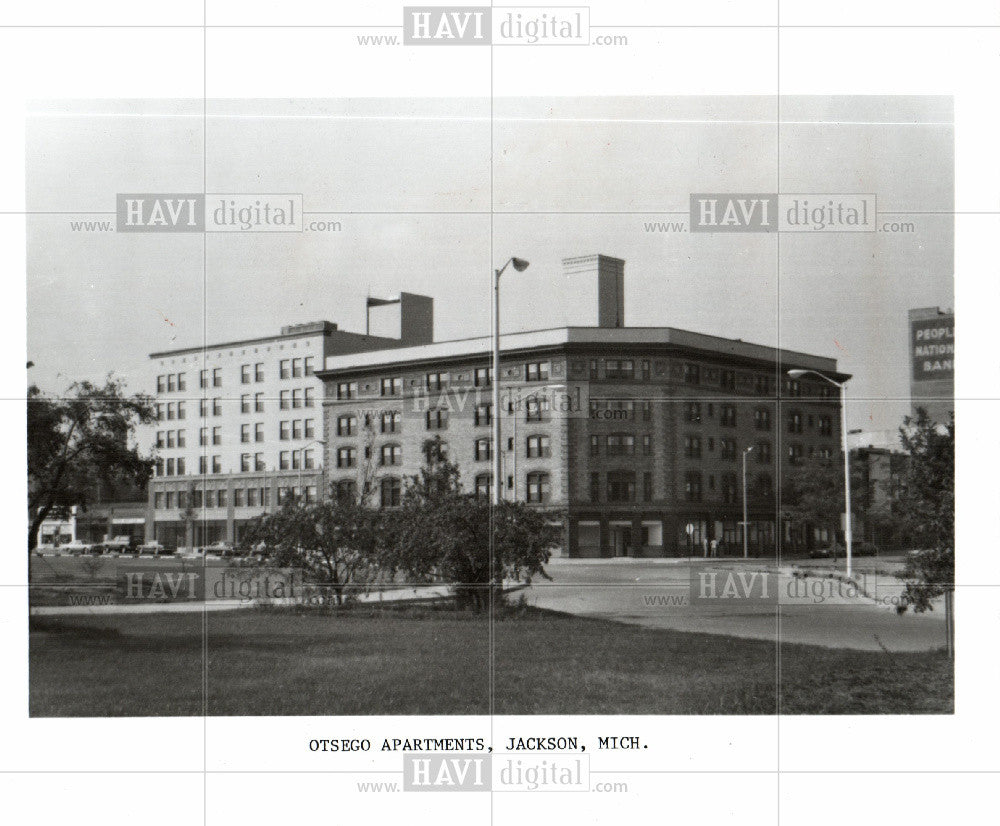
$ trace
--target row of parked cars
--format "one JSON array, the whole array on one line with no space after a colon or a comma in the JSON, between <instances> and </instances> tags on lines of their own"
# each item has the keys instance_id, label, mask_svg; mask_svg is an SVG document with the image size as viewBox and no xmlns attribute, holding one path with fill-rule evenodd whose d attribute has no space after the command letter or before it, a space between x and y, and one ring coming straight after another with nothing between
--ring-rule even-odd
<instances>
[{"instance_id":1,"label":"row of parked cars","mask_svg":"<svg viewBox=\"0 0 1000 826\"><path fill-rule=\"evenodd\" d=\"M221 557L229 557L242 555L246 553L237 550L231 543L220 541L209 545L192 548L183 548L168 547L156 541L143 543L132 537L123 535L104 539L99 542L88 542L78 539L56 545L52 544L43 544L36 547L35 552L40 555L58 554L63 555L147 555L151 556L172 555L187 557L200 557L210 555Z\"/></svg>"}]
</instances>

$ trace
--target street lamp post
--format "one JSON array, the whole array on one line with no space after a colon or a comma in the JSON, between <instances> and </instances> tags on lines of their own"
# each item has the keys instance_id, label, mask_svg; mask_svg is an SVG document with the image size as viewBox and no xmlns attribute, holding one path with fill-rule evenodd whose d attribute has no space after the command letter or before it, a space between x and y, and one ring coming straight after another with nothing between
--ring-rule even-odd
<instances>
[{"instance_id":1,"label":"street lamp post","mask_svg":"<svg viewBox=\"0 0 1000 826\"><path fill-rule=\"evenodd\" d=\"M743 557L748 559L748 526L747 487L747 457L749 453L753 451L753 446L749 446L742 451L742 490L743 520L742 524L743 532Z\"/></svg>"},{"instance_id":2,"label":"street lamp post","mask_svg":"<svg viewBox=\"0 0 1000 826\"><path fill-rule=\"evenodd\" d=\"M492 451L492 496L493 504L498 506L501 502L501 452L500 381L499 354L499 288L501 275L511 263L517 272L522 272L528 267L529 262L512 256L503 266L494 272L491 320L492 324L492 422L493 428Z\"/></svg>"},{"instance_id":3,"label":"street lamp post","mask_svg":"<svg viewBox=\"0 0 1000 826\"><path fill-rule=\"evenodd\" d=\"M844 517L846 563L846 575L851 578L852 572L852 533L850 471L846 411L846 381L838 382L815 370L794 369L786 371L791 378L799 378L807 374L812 374L839 388L840 392L842 450L844 458L845 511Z\"/></svg>"},{"instance_id":4,"label":"street lamp post","mask_svg":"<svg viewBox=\"0 0 1000 826\"><path fill-rule=\"evenodd\" d=\"M300 457L298 479L298 487L304 503L307 503L307 498L303 489L302 480L303 482L303 473L305 461L305 453L307 449L313 445L318 445L322 446L326 444L325 440L313 440L299 449Z\"/></svg>"}]
</instances>

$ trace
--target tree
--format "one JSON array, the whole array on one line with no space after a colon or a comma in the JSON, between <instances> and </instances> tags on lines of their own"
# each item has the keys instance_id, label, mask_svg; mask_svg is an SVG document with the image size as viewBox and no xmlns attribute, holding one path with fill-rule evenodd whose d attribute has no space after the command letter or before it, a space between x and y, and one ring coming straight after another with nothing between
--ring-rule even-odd
<instances>
[{"instance_id":1,"label":"tree","mask_svg":"<svg viewBox=\"0 0 1000 826\"><path fill-rule=\"evenodd\" d=\"M932 600L945 595L950 646L953 629L951 622L951 598L954 587L954 452L955 426L953 414L947 426L934 423L923 408L918 408L916 416L906 418L900 432L901 443L910 456L899 502L899 509L915 539L923 547L908 557L904 577L906 583L901 602L897 609L901 614L911 607L916 613L933 609Z\"/></svg>"},{"instance_id":2,"label":"tree","mask_svg":"<svg viewBox=\"0 0 1000 826\"><path fill-rule=\"evenodd\" d=\"M380 515L360 498L334 496L320 503L307 503L288 497L277 512L263 515L245 532L243 543L248 548L259 547L265 564L304 569L319 583L331 586L337 604L342 606L347 596L347 586L360 580L366 581L378 569L375 555Z\"/></svg>"},{"instance_id":3,"label":"tree","mask_svg":"<svg viewBox=\"0 0 1000 826\"><path fill-rule=\"evenodd\" d=\"M541 512L519 502L504 502L494 508L486 499L463 492L457 467L442 455L441 444L439 439L426 442L424 451L427 461L420 471L408 480L401 507L385 520L381 558L385 567L421 581L441 579L454 585L457 606L481 610L488 605L491 592L495 595L505 579L529 582L534 575L545 575L543 565L549 560L550 550L559 539L560 529L554 514Z\"/></svg>"},{"instance_id":4,"label":"tree","mask_svg":"<svg viewBox=\"0 0 1000 826\"><path fill-rule=\"evenodd\" d=\"M794 466L784 474L782 487L781 508L783 518L804 524L827 527L834 538L841 527L841 516L844 511L844 487L843 466L839 461L819 457L806 460ZM862 479L855 465L851 471L852 490L858 490ZM852 495L852 515L859 515L859 498Z\"/></svg>"},{"instance_id":5,"label":"tree","mask_svg":"<svg viewBox=\"0 0 1000 826\"><path fill-rule=\"evenodd\" d=\"M144 395L126 395L123 382L109 377L103 386L82 382L73 384L64 397L49 397L34 385L28 387L27 408L28 508L29 512L28 553L35 547L39 528L54 508L77 505L85 509L101 484L110 491L136 486L144 487L154 466L152 457L140 455L134 440L135 427L155 420L155 408L151 398Z\"/></svg>"}]
</instances>

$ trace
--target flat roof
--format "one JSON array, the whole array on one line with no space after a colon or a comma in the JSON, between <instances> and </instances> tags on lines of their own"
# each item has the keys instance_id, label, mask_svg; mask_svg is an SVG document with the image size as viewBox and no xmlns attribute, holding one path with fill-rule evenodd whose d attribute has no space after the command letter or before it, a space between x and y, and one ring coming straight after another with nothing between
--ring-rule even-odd
<instances>
[{"instance_id":1,"label":"flat roof","mask_svg":"<svg viewBox=\"0 0 1000 826\"><path fill-rule=\"evenodd\" d=\"M591 327L561 327L500 335L500 352L511 352L593 346L651 345L671 349L697 350L706 354L773 363L778 360L787 365L837 374L836 359L669 327L633 327L613 328ZM455 361L486 355L492 351L492 340L490 335L344 355L334 355L326 357L323 373L333 373L412 364Z\"/></svg>"},{"instance_id":2,"label":"flat roof","mask_svg":"<svg viewBox=\"0 0 1000 826\"><path fill-rule=\"evenodd\" d=\"M340 337L354 339L368 339L380 346L398 341L397 339L339 330L335 326L331 329L294 329L290 331L270 336L197 346L150 353L148 358L155 359L232 348L243 347L293 339L316 337Z\"/></svg>"}]
</instances>

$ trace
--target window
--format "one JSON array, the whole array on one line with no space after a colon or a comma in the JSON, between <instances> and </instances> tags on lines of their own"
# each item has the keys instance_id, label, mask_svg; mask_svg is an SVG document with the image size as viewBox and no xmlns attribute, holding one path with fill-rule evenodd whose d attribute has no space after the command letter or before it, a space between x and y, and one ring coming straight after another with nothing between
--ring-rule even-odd
<instances>
[{"instance_id":1,"label":"window","mask_svg":"<svg viewBox=\"0 0 1000 826\"><path fill-rule=\"evenodd\" d=\"M293 389L291 393L291 404L293 409L300 409L302 406L302 390L298 389Z\"/></svg>"},{"instance_id":2,"label":"window","mask_svg":"<svg viewBox=\"0 0 1000 826\"><path fill-rule=\"evenodd\" d=\"M302 358L293 358L292 361L292 378L298 378L302 377Z\"/></svg>"},{"instance_id":3,"label":"window","mask_svg":"<svg viewBox=\"0 0 1000 826\"><path fill-rule=\"evenodd\" d=\"M222 469L221 456L216 455L212 457L212 474L218 474L222 473Z\"/></svg>"},{"instance_id":4,"label":"window","mask_svg":"<svg viewBox=\"0 0 1000 826\"><path fill-rule=\"evenodd\" d=\"M820 435L827 436L832 435L832 420L830 416L826 415L820 415L818 418L818 428Z\"/></svg>"},{"instance_id":5,"label":"window","mask_svg":"<svg viewBox=\"0 0 1000 826\"><path fill-rule=\"evenodd\" d=\"M312 438L315 436L314 419L305 419L304 422L304 438Z\"/></svg>"},{"instance_id":6,"label":"window","mask_svg":"<svg viewBox=\"0 0 1000 826\"><path fill-rule=\"evenodd\" d=\"M653 499L653 474L650 472L643 472L642 492L643 500L645 502L651 502Z\"/></svg>"},{"instance_id":7,"label":"window","mask_svg":"<svg viewBox=\"0 0 1000 826\"><path fill-rule=\"evenodd\" d=\"M241 472L249 472L251 468L251 455L246 453L240 455L240 466Z\"/></svg>"},{"instance_id":8,"label":"window","mask_svg":"<svg viewBox=\"0 0 1000 826\"><path fill-rule=\"evenodd\" d=\"M381 447L380 454L380 464L383 466L394 466L402 463L402 449L400 445L392 444L386 444Z\"/></svg>"},{"instance_id":9,"label":"window","mask_svg":"<svg viewBox=\"0 0 1000 826\"><path fill-rule=\"evenodd\" d=\"M165 435L164 431L158 431L156 434L156 447L161 449L166 446Z\"/></svg>"},{"instance_id":10,"label":"window","mask_svg":"<svg viewBox=\"0 0 1000 826\"><path fill-rule=\"evenodd\" d=\"M534 362L525 364L525 381L545 381L549 379L550 366L549 362Z\"/></svg>"},{"instance_id":11,"label":"window","mask_svg":"<svg viewBox=\"0 0 1000 826\"><path fill-rule=\"evenodd\" d=\"M246 491L242 488L236 488L234 491L233 502L235 507L243 507L245 504Z\"/></svg>"},{"instance_id":12,"label":"window","mask_svg":"<svg viewBox=\"0 0 1000 826\"><path fill-rule=\"evenodd\" d=\"M617 456L634 455L635 449L635 436L627 434L608 434L606 443L608 456Z\"/></svg>"},{"instance_id":13,"label":"window","mask_svg":"<svg viewBox=\"0 0 1000 826\"><path fill-rule=\"evenodd\" d=\"M280 360L279 369L279 379L287 379L291 377L290 366L290 360L286 359Z\"/></svg>"},{"instance_id":14,"label":"window","mask_svg":"<svg viewBox=\"0 0 1000 826\"><path fill-rule=\"evenodd\" d=\"M166 475L171 476L175 474L175 458L170 458L166 460Z\"/></svg>"},{"instance_id":15,"label":"window","mask_svg":"<svg viewBox=\"0 0 1000 826\"><path fill-rule=\"evenodd\" d=\"M219 397L213 400L212 405L212 415L216 417L222 415L222 401Z\"/></svg>"},{"instance_id":16,"label":"window","mask_svg":"<svg viewBox=\"0 0 1000 826\"><path fill-rule=\"evenodd\" d=\"M353 415L343 415L338 417L337 422L337 435L344 437L356 435L357 429L357 417Z\"/></svg>"},{"instance_id":17,"label":"window","mask_svg":"<svg viewBox=\"0 0 1000 826\"><path fill-rule=\"evenodd\" d=\"M315 406L314 392L314 388L305 388L303 402L303 406L307 408L311 408Z\"/></svg>"},{"instance_id":18,"label":"window","mask_svg":"<svg viewBox=\"0 0 1000 826\"><path fill-rule=\"evenodd\" d=\"M730 473L722 475L721 482L721 487L722 499L725 504L736 504L739 500L739 488L737 476Z\"/></svg>"},{"instance_id":19,"label":"window","mask_svg":"<svg viewBox=\"0 0 1000 826\"><path fill-rule=\"evenodd\" d=\"M199 474L204 475L208 473L208 457L204 455L199 457Z\"/></svg>"},{"instance_id":20,"label":"window","mask_svg":"<svg viewBox=\"0 0 1000 826\"><path fill-rule=\"evenodd\" d=\"M606 496L608 502L631 502L635 500L635 473L631 471L612 471L607 474L607 489Z\"/></svg>"},{"instance_id":21,"label":"window","mask_svg":"<svg viewBox=\"0 0 1000 826\"><path fill-rule=\"evenodd\" d=\"M176 391L176 376L173 374L169 374L167 377L167 391L172 392Z\"/></svg>"},{"instance_id":22,"label":"window","mask_svg":"<svg viewBox=\"0 0 1000 826\"><path fill-rule=\"evenodd\" d=\"M802 414L796 411L790 411L787 420L787 429L789 433L797 434L801 434L803 429L803 423Z\"/></svg>"},{"instance_id":23,"label":"window","mask_svg":"<svg viewBox=\"0 0 1000 826\"><path fill-rule=\"evenodd\" d=\"M599 379L598 360L596 359L591 359L589 362L589 379L592 381L596 381Z\"/></svg>"},{"instance_id":24,"label":"window","mask_svg":"<svg viewBox=\"0 0 1000 826\"><path fill-rule=\"evenodd\" d=\"M290 421L284 420L279 423L279 440L286 441L290 439Z\"/></svg>"},{"instance_id":25,"label":"window","mask_svg":"<svg viewBox=\"0 0 1000 826\"><path fill-rule=\"evenodd\" d=\"M474 416L474 426L489 426L492 422L492 404L488 403L480 403L475 407Z\"/></svg>"},{"instance_id":26,"label":"window","mask_svg":"<svg viewBox=\"0 0 1000 826\"><path fill-rule=\"evenodd\" d=\"M180 456L177 460L177 475L183 475L186 473L185 466L185 458Z\"/></svg>"},{"instance_id":27,"label":"window","mask_svg":"<svg viewBox=\"0 0 1000 826\"><path fill-rule=\"evenodd\" d=\"M754 423L756 429L766 431L770 430L771 426L771 413L769 409L765 408L757 408L754 413Z\"/></svg>"},{"instance_id":28,"label":"window","mask_svg":"<svg viewBox=\"0 0 1000 826\"><path fill-rule=\"evenodd\" d=\"M601 437L597 435L591 435L590 440L590 456L600 456L600 449Z\"/></svg>"},{"instance_id":29,"label":"window","mask_svg":"<svg viewBox=\"0 0 1000 826\"><path fill-rule=\"evenodd\" d=\"M212 445L220 445L222 442L221 431L221 427L216 426L212 428Z\"/></svg>"},{"instance_id":30,"label":"window","mask_svg":"<svg viewBox=\"0 0 1000 826\"><path fill-rule=\"evenodd\" d=\"M492 485L492 478L490 474L480 474L475 477L475 497L480 498L488 499L491 497Z\"/></svg>"},{"instance_id":31,"label":"window","mask_svg":"<svg viewBox=\"0 0 1000 826\"><path fill-rule=\"evenodd\" d=\"M177 383L178 391L185 392L187 388L186 383L186 373L178 373L177 376Z\"/></svg>"},{"instance_id":32,"label":"window","mask_svg":"<svg viewBox=\"0 0 1000 826\"><path fill-rule=\"evenodd\" d=\"M446 429L448 425L448 411L443 409L428 410L425 414L426 430L439 430Z\"/></svg>"},{"instance_id":33,"label":"window","mask_svg":"<svg viewBox=\"0 0 1000 826\"><path fill-rule=\"evenodd\" d=\"M156 415L155 417L158 422L164 419L164 414L163 405L158 403L156 406Z\"/></svg>"},{"instance_id":34,"label":"window","mask_svg":"<svg viewBox=\"0 0 1000 826\"><path fill-rule=\"evenodd\" d=\"M526 399L525 405L526 415L525 420L528 422L544 422L549 420L549 400L547 396L540 397L532 396Z\"/></svg>"},{"instance_id":35,"label":"window","mask_svg":"<svg viewBox=\"0 0 1000 826\"><path fill-rule=\"evenodd\" d=\"M264 423L256 423L254 427L254 442L264 442Z\"/></svg>"},{"instance_id":36,"label":"window","mask_svg":"<svg viewBox=\"0 0 1000 826\"><path fill-rule=\"evenodd\" d=\"M175 506L175 494L172 490L165 493L165 505L166 509L173 509Z\"/></svg>"},{"instance_id":37,"label":"window","mask_svg":"<svg viewBox=\"0 0 1000 826\"><path fill-rule=\"evenodd\" d=\"M176 417L176 412L175 403L171 402L167 404L167 420L174 420Z\"/></svg>"},{"instance_id":38,"label":"window","mask_svg":"<svg viewBox=\"0 0 1000 826\"><path fill-rule=\"evenodd\" d=\"M311 470L315 468L314 451L310 448L302 450L302 456L303 468L307 470Z\"/></svg>"},{"instance_id":39,"label":"window","mask_svg":"<svg viewBox=\"0 0 1000 826\"><path fill-rule=\"evenodd\" d=\"M264 393L255 393L254 396L254 412L264 412Z\"/></svg>"},{"instance_id":40,"label":"window","mask_svg":"<svg viewBox=\"0 0 1000 826\"><path fill-rule=\"evenodd\" d=\"M249 394L241 395L241 413L249 413L251 409L250 406L250 398Z\"/></svg>"},{"instance_id":41,"label":"window","mask_svg":"<svg viewBox=\"0 0 1000 826\"><path fill-rule=\"evenodd\" d=\"M600 498L600 475L597 471L590 474L589 489L589 497L591 502L598 502Z\"/></svg>"},{"instance_id":42,"label":"window","mask_svg":"<svg viewBox=\"0 0 1000 826\"><path fill-rule=\"evenodd\" d=\"M287 470L291 468L290 451L281 451L279 454L279 470ZM339 455L338 457L338 467L345 466L349 467L354 465L341 465L339 462Z\"/></svg>"},{"instance_id":43,"label":"window","mask_svg":"<svg viewBox=\"0 0 1000 826\"><path fill-rule=\"evenodd\" d=\"M248 443L250 440L250 424L242 424L241 427L241 434L240 439L241 443Z\"/></svg>"},{"instance_id":44,"label":"window","mask_svg":"<svg viewBox=\"0 0 1000 826\"><path fill-rule=\"evenodd\" d=\"M281 390L279 393L279 408L283 410L290 409L290 391L286 390Z\"/></svg>"},{"instance_id":45,"label":"window","mask_svg":"<svg viewBox=\"0 0 1000 826\"><path fill-rule=\"evenodd\" d=\"M799 381L794 379L786 379L785 384L786 396L791 397L797 397L801 396L801 386Z\"/></svg>"},{"instance_id":46,"label":"window","mask_svg":"<svg viewBox=\"0 0 1000 826\"><path fill-rule=\"evenodd\" d=\"M303 365L304 369L304 373L307 377L313 375L314 371L314 360L312 356L304 357Z\"/></svg>"},{"instance_id":47,"label":"window","mask_svg":"<svg viewBox=\"0 0 1000 826\"><path fill-rule=\"evenodd\" d=\"M424 457L427 464L432 465L447 460L449 451L448 444L438 439L426 442L423 449Z\"/></svg>"},{"instance_id":48,"label":"window","mask_svg":"<svg viewBox=\"0 0 1000 826\"><path fill-rule=\"evenodd\" d=\"M247 498L246 502L248 507L257 507L258 503L259 491L255 488L248 488L247 491Z\"/></svg>"},{"instance_id":49,"label":"window","mask_svg":"<svg viewBox=\"0 0 1000 826\"><path fill-rule=\"evenodd\" d=\"M735 405L731 404L724 404L720 406L720 425L728 427L736 427L737 423L737 409Z\"/></svg>"},{"instance_id":50,"label":"window","mask_svg":"<svg viewBox=\"0 0 1000 826\"><path fill-rule=\"evenodd\" d=\"M700 473L693 471L685 473L685 497L687 501L702 501L702 478Z\"/></svg>"},{"instance_id":51,"label":"window","mask_svg":"<svg viewBox=\"0 0 1000 826\"><path fill-rule=\"evenodd\" d=\"M263 453L254 453L254 471L261 472L266 470L266 467Z\"/></svg>"},{"instance_id":52,"label":"window","mask_svg":"<svg viewBox=\"0 0 1000 826\"><path fill-rule=\"evenodd\" d=\"M208 399L201 399L199 402L199 415L202 419L208 416Z\"/></svg>"},{"instance_id":53,"label":"window","mask_svg":"<svg viewBox=\"0 0 1000 826\"><path fill-rule=\"evenodd\" d=\"M605 377L610 380L632 380L634 377L634 361L630 360L607 360L605 364Z\"/></svg>"},{"instance_id":54,"label":"window","mask_svg":"<svg viewBox=\"0 0 1000 826\"><path fill-rule=\"evenodd\" d=\"M241 384L247 384L251 383L251 365L245 364L241 366Z\"/></svg>"},{"instance_id":55,"label":"window","mask_svg":"<svg viewBox=\"0 0 1000 826\"><path fill-rule=\"evenodd\" d=\"M790 463L794 465L800 463L803 456L803 446L797 443L789 444L788 453Z\"/></svg>"},{"instance_id":56,"label":"window","mask_svg":"<svg viewBox=\"0 0 1000 826\"><path fill-rule=\"evenodd\" d=\"M479 387L486 387L491 385L492 379L492 368L476 368L474 372L474 386Z\"/></svg>"},{"instance_id":57,"label":"window","mask_svg":"<svg viewBox=\"0 0 1000 826\"><path fill-rule=\"evenodd\" d=\"M157 393L161 394L166 392L166 379L164 375L158 375L156 380L157 388Z\"/></svg>"},{"instance_id":58,"label":"window","mask_svg":"<svg viewBox=\"0 0 1000 826\"><path fill-rule=\"evenodd\" d=\"M644 434L642 437L642 452L644 456L648 456L652 455L652 438L651 434Z\"/></svg>"},{"instance_id":59,"label":"window","mask_svg":"<svg viewBox=\"0 0 1000 826\"><path fill-rule=\"evenodd\" d=\"M351 479L342 479L334 482L333 487L334 495L337 500L341 502L347 502L356 500L357 496L357 484L355 480Z\"/></svg>"},{"instance_id":60,"label":"window","mask_svg":"<svg viewBox=\"0 0 1000 826\"><path fill-rule=\"evenodd\" d=\"M208 369L204 369L199 372L199 387L203 389L208 387Z\"/></svg>"},{"instance_id":61,"label":"window","mask_svg":"<svg viewBox=\"0 0 1000 826\"><path fill-rule=\"evenodd\" d=\"M212 372L212 381L213 387L222 387L222 373L221 368L214 368Z\"/></svg>"},{"instance_id":62,"label":"window","mask_svg":"<svg viewBox=\"0 0 1000 826\"><path fill-rule=\"evenodd\" d=\"M732 370L720 370L720 387L725 390L732 391L736 391L736 373Z\"/></svg>"},{"instance_id":63,"label":"window","mask_svg":"<svg viewBox=\"0 0 1000 826\"><path fill-rule=\"evenodd\" d=\"M166 432L166 448L173 448L176 446L175 431L171 430Z\"/></svg>"},{"instance_id":64,"label":"window","mask_svg":"<svg viewBox=\"0 0 1000 826\"><path fill-rule=\"evenodd\" d=\"M357 450L353 447L342 447L337 449L337 468L352 468L357 466Z\"/></svg>"},{"instance_id":65,"label":"window","mask_svg":"<svg viewBox=\"0 0 1000 826\"><path fill-rule=\"evenodd\" d=\"M425 388L429 391L440 391L446 382L446 373L437 372L435 373L427 373L425 377Z\"/></svg>"},{"instance_id":66,"label":"window","mask_svg":"<svg viewBox=\"0 0 1000 826\"><path fill-rule=\"evenodd\" d=\"M344 400L356 398L358 386L356 382L341 382L337 384L337 400Z\"/></svg>"},{"instance_id":67,"label":"window","mask_svg":"<svg viewBox=\"0 0 1000 826\"><path fill-rule=\"evenodd\" d=\"M485 461L492 458L492 440L489 438L480 438L475 441L474 446L474 457L475 461Z\"/></svg>"},{"instance_id":68,"label":"window","mask_svg":"<svg viewBox=\"0 0 1000 826\"><path fill-rule=\"evenodd\" d=\"M400 411L391 411L382 413L380 419L380 429L383 434L389 434L398 432L400 420Z\"/></svg>"},{"instance_id":69,"label":"window","mask_svg":"<svg viewBox=\"0 0 1000 826\"><path fill-rule=\"evenodd\" d=\"M396 396L401 395L403 387L403 380L399 377L394 377L390 378L383 378L380 382L380 392L381 396Z\"/></svg>"},{"instance_id":70,"label":"window","mask_svg":"<svg viewBox=\"0 0 1000 826\"><path fill-rule=\"evenodd\" d=\"M756 460L760 464L766 464L771 462L771 443L765 441L763 442L758 442L755 447Z\"/></svg>"},{"instance_id":71,"label":"window","mask_svg":"<svg viewBox=\"0 0 1000 826\"><path fill-rule=\"evenodd\" d=\"M649 381L651 377L651 366L649 360L643 360L641 363L641 377L643 381Z\"/></svg>"},{"instance_id":72,"label":"window","mask_svg":"<svg viewBox=\"0 0 1000 826\"><path fill-rule=\"evenodd\" d=\"M550 497L550 487L549 474L542 472L532 472L527 475L527 501L530 503L543 503L548 501Z\"/></svg>"},{"instance_id":73,"label":"window","mask_svg":"<svg viewBox=\"0 0 1000 826\"><path fill-rule=\"evenodd\" d=\"M163 501L164 497L162 492L156 492L154 495L154 509L163 509Z\"/></svg>"},{"instance_id":74,"label":"window","mask_svg":"<svg viewBox=\"0 0 1000 826\"><path fill-rule=\"evenodd\" d=\"M264 381L264 363L255 363L255 382L259 383Z\"/></svg>"},{"instance_id":75,"label":"window","mask_svg":"<svg viewBox=\"0 0 1000 826\"><path fill-rule=\"evenodd\" d=\"M683 379L685 383L692 384L700 384L700 369L697 364L689 363L685 363L683 366Z\"/></svg>"},{"instance_id":76,"label":"window","mask_svg":"<svg viewBox=\"0 0 1000 826\"><path fill-rule=\"evenodd\" d=\"M199 429L199 446L206 446L208 443L208 427L203 427Z\"/></svg>"},{"instance_id":77,"label":"window","mask_svg":"<svg viewBox=\"0 0 1000 826\"><path fill-rule=\"evenodd\" d=\"M186 406L185 402L177 402L177 418L181 420L186 419Z\"/></svg>"},{"instance_id":78,"label":"window","mask_svg":"<svg viewBox=\"0 0 1000 826\"><path fill-rule=\"evenodd\" d=\"M700 437L696 436L688 435L685 438L685 456L688 458L701 458L702 454L702 445Z\"/></svg>"},{"instance_id":79,"label":"window","mask_svg":"<svg viewBox=\"0 0 1000 826\"><path fill-rule=\"evenodd\" d=\"M720 439L720 458L724 460L736 460L736 442L732 439Z\"/></svg>"},{"instance_id":80,"label":"window","mask_svg":"<svg viewBox=\"0 0 1000 826\"><path fill-rule=\"evenodd\" d=\"M546 435L533 435L528 437L526 446L527 458L548 458L551 454L550 437Z\"/></svg>"},{"instance_id":81,"label":"window","mask_svg":"<svg viewBox=\"0 0 1000 826\"><path fill-rule=\"evenodd\" d=\"M757 395L770 395L772 386L770 376L758 374L754 379L754 390Z\"/></svg>"},{"instance_id":82,"label":"window","mask_svg":"<svg viewBox=\"0 0 1000 826\"><path fill-rule=\"evenodd\" d=\"M652 421L652 402L648 401L642 401L642 421Z\"/></svg>"},{"instance_id":83,"label":"window","mask_svg":"<svg viewBox=\"0 0 1000 826\"><path fill-rule=\"evenodd\" d=\"M292 437L294 440L298 440L302 439L303 433L302 424L302 420L297 419L292 421Z\"/></svg>"},{"instance_id":84,"label":"window","mask_svg":"<svg viewBox=\"0 0 1000 826\"><path fill-rule=\"evenodd\" d=\"M701 404L697 402L689 402L687 405L687 413L686 417L688 422L693 423L701 423Z\"/></svg>"},{"instance_id":85,"label":"window","mask_svg":"<svg viewBox=\"0 0 1000 826\"><path fill-rule=\"evenodd\" d=\"M380 485L380 499L382 507L398 507L401 502L402 487L399 479L390 477L382 479Z\"/></svg>"}]
</instances>

